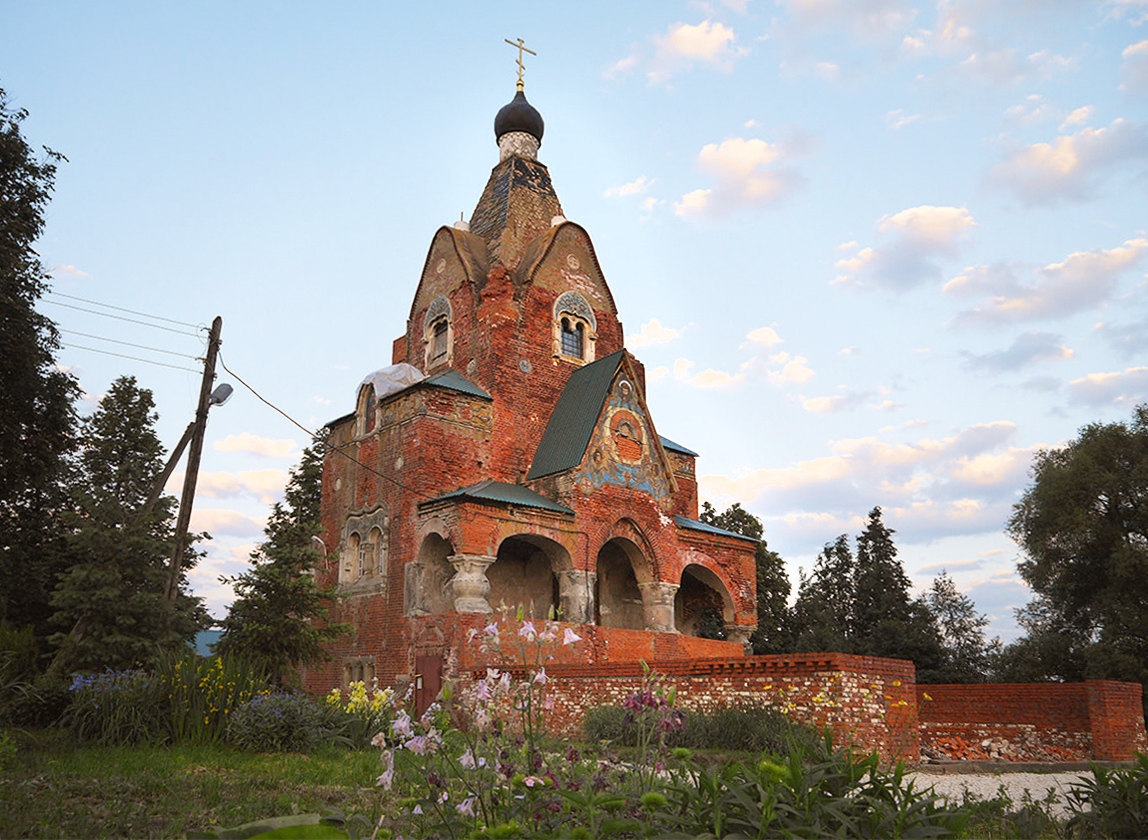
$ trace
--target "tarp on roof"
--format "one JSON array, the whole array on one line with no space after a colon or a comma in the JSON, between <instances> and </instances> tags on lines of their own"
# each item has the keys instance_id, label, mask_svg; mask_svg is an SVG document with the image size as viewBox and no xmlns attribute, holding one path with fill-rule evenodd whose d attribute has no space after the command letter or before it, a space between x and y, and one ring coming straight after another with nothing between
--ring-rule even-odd
<instances>
[{"instance_id":1,"label":"tarp on roof","mask_svg":"<svg viewBox=\"0 0 1148 840\"><path fill-rule=\"evenodd\" d=\"M376 371L364 378L357 390L356 394L366 385L373 386L375 396L379 399L404 389L424 379L423 373L413 366L407 363L399 363Z\"/></svg>"},{"instance_id":2,"label":"tarp on roof","mask_svg":"<svg viewBox=\"0 0 1148 840\"><path fill-rule=\"evenodd\" d=\"M596 361L583 366L572 373L555 406L540 442L526 479L532 480L575 467L581 462L594 430L611 385L624 357L625 350L620 350Z\"/></svg>"},{"instance_id":3,"label":"tarp on roof","mask_svg":"<svg viewBox=\"0 0 1148 840\"><path fill-rule=\"evenodd\" d=\"M673 518L678 526L702 532L725 536L732 537L756 543L761 542L754 538L724 529L682 516L675 515Z\"/></svg>"},{"instance_id":4,"label":"tarp on roof","mask_svg":"<svg viewBox=\"0 0 1148 840\"><path fill-rule=\"evenodd\" d=\"M569 515L573 515L574 511L528 488L519 485L490 480L486 480L462 489L448 493L422 503L424 505L451 500L474 499L501 505L531 507Z\"/></svg>"}]
</instances>

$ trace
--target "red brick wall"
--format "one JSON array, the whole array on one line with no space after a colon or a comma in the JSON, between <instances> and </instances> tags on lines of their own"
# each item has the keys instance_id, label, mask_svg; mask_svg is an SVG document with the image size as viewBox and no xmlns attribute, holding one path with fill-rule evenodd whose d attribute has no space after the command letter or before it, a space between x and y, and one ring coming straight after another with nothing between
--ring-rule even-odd
<instances>
[{"instance_id":1,"label":"red brick wall","mask_svg":"<svg viewBox=\"0 0 1148 840\"><path fill-rule=\"evenodd\" d=\"M1125 760L1147 747L1139 684L1106 681L1090 681L1082 683L943 685L917 686L922 752L929 757L955 759L989 759L1009 761Z\"/></svg>"},{"instance_id":2,"label":"red brick wall","mask_svg":"<svg viewBox=\"0 0 1148 840\"><path fill-rule=\"evenodd\" d=\"M918 755L917 714L913 664L905 661L834 654L750 657L735 659L687 659L651 662L652 667L665 677L665 686L677 688L677 707L689 710L709 710L741 704L770 705L780 708L795 719L821 728L832 727L837 743L877 750L885 760L916 760ZM547 667L554 707L549 718L551 733L573 738L584 737L581 728L587 711L602 705L619 705L642 684L642 669L639 663L604 663L591 666L553 664Z\"/></svg>"}]
</instances>

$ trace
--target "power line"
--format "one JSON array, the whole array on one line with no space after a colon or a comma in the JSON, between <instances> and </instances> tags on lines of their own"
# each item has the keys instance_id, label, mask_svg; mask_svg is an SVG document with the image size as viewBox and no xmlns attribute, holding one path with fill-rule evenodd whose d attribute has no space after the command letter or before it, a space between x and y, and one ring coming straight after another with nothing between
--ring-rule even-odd
<instances>
[{"instance_id":1,"label":"power line","mask_svg":"<svg viewBox=\"0 0 1148 840\"><path fill-rule=\"evenodd\" d=\"M173 351L142 345L132 343L105 337L67 329L60 328L60 332L66 334L82 336L88 338L92 338L135 348L157 352L188 359L195 361L197 357Z\"/></svg>"},{"instance_id":2,"label":"power line","mask_svg":"<svg viewBox=\"0 0 1148 840\"><path fill-rule=\"evenodd\" d=\"M46 300L46 302L56 305L109 318L151 327L156 329L163 330L182 335L199 338L198 333L190 333L183 330L179 330L161 325L124 317L105 312L85 308L53 300Z\"/></svg>"},{"instance_id":3,"label":"power line","mask_svg":"<svg viewBox=\"0 0 1148 840\"><path fill-rule=\"evenodd\" d=\"M104 303L97 301L63 293L52 290L48 290L50 295L58 296L124 312L170 323L188 327L194 329L198 329L199 325L189 323L154 315Z\"/></svg>"},{"instance_id":4,"label":"power line","mask_svg":"<svg viewBox=\"0 0 1148 840\"><path fill-rule=\"evenodd\" d=\"M200 372L195 369L183 367L140 357L117 353L111 351L69 343L65 343L65 346L75 349L79 349L146 363L150 364L193 373Z\"/></svg>"},{"instance_id":5,"label":"power line","mask_svg":"<svg viewBox=\"0 0 1148 840\"><path fill-rule=\"evenodd\" d=\"M380 478L393 484L418 498L429 501L433 498L426 495L379 471L364 463L337 446L323 440L322 445L328 449L334 451ZM285 412L265 398L237 374L232 371L226 364L220 350L219 357L220 363L224 370L266 405L274 410L309 436L313 441L316 437L316 433L308 429Z\"/></svg>"}]
</instances>

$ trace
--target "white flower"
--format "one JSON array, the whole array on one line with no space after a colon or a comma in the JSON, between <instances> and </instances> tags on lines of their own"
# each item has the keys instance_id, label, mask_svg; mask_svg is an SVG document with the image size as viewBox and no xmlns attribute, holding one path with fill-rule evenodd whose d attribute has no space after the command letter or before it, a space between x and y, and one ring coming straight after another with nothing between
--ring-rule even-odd
<instances>
[{"instance_id":1,"label":"white flower","mask_svg":"<svg viewBox=\"0 0 1148 840\"><path fill-rule=\"evenodd\" d=\"M385 753L387 763L385 771L377 778L377 785L383 786L385 790L389 791L392 789L394 773L394 755L393 750Z\"/></svg>"},{"instance_id":2,"label":"white flower","mask_svg":"<svg viewBox=\"0 0 1148 840\"><path fill-rule=\"evenodd\" d=\"M533 678L533 684L543 685L547 684L551 679L546 675L545 669L543 666Z\"/></svg>"},{"instance_id":3,"label":"white flower","mask_svg":"<svg viewBox=\"0 0 1148 840\"><path fill-rule=\"evenodd\" d=\"M475 797L469 797L459 804L455 806L456 810L460 815L474 817L474 810L473 806L475 801Z\"/></svg>"},{"instance_id":4,"label":"white flower","mask_svg":"<svg viewBox=\"0 0 1148 840\"><path fill-rule=\"evenodd\" d=\"M392 734L397 737L411 737L413 733L410 717L405 710L400 710L392 723Z\"/></svg>"},{"instance_id":5,"label":"white flower","mask_svg":"<svg viewBox=\"0 0 1148 840\"><path fill-rule=\"evenodd\" d=\"M578 636L571 628L567 627L564 631L564 633L562 645L567 646L576 642L580 641L582 637Z\"/></svg>"},{"instance_id":6,"label":"white flower","mask_svg":"<svg viewBox=\"0 0 1148 840\"><path fill-rule=\"evenodd\" d=\"M532 622L526 620L519 629L518 634L532 641L537 636L537 632Z\"/></svg>"}]
</instances>

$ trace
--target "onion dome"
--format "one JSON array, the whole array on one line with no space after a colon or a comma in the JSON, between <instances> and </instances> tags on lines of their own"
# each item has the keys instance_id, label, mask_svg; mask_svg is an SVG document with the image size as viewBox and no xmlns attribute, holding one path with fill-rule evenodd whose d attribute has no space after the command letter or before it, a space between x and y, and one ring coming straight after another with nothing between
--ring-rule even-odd
<instances>
[{"instance_id":1,"label":"onion dome","mask_svg":"<svg viewBox=\"0 0 1148 840\"><path fill-rule=\"evenodd\" d=\"M523 132L532 136L540 144L542 140L544 129L544 122L540 113L528 102L520 86L514 98L510 103L501 108L495 117L494 126L496 141L508 134L514 132Z\"/></svg>"}]
</instances>

